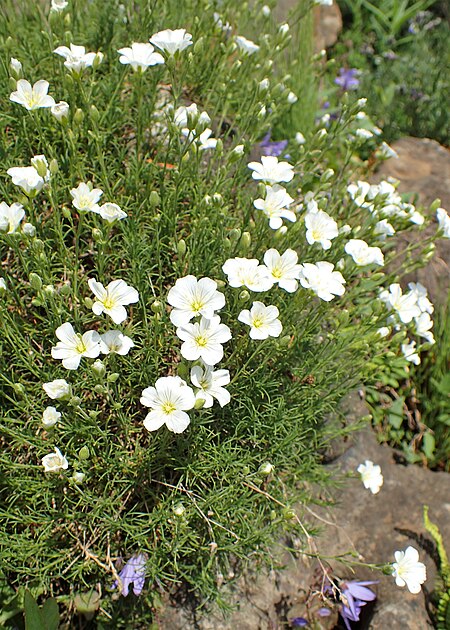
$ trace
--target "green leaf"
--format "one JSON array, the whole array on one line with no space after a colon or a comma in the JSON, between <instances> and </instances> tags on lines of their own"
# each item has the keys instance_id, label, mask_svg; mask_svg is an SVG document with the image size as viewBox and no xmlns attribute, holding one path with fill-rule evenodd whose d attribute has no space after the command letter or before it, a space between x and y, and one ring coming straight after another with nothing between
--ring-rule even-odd
<instances>
[{"instance_id":1,"label":"green leaf","mask_svg":"<svg viewBox=\"0 0 450 630\"><path fill-rule=\"evenodd\" d=\"M42 608L41 612L44 619L47 630L57 630L59 626L59 621L60 619L58 605L55 598L48 598L45 602Z\"/></svg>"},{"instance_id":2,"label":"green leaf","mask_svg":"<svg viewBox=\"0 0 450 630\"><path fill-rule=\"evenodd\" d=\"M400 429L403 422L403 412L404 398L400 397L393 402L389 409L388 418L390 424L396 429Z\"/></svg>"},{"instance_id":3,"label":"green leaf","mask_svg":"<svg viewBox=\"0 0 450 630\"><path fill-rule=\"evenodd\" d=\"M435 445L435 438L433 434L431 433L425 433L423 437L423 450L427 458L428 459L432 459L434 457Z\"/></svg>"},{"instance_id":4,"label":"green leaf","mask_svg":"<svg viewBox=\"0 0 450 630\"><path fill-rule=\"evenodd\" d=\"M24 597L25 625L26 630L47 630L41 610L29 591L27 590Z\"/></svg>"}]
</instances>

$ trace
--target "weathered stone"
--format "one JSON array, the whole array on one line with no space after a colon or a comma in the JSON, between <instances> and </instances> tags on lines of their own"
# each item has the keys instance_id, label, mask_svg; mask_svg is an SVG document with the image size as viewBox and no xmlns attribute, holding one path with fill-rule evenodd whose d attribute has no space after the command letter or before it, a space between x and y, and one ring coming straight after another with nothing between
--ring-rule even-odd
<instances>
[{"instance_id":1,"label":"weathered stone","mask_svg":"<svg viewBox=\"0 0 450 630\"><path fill-rule=\"evenodd\" d=\"M342 29L342 16L338 5L335 3L330 6L321 6L319 5L314 7L314 51L318 52L335 44ZM276 7L275 12L277 20L282 21L286 20L290 10L298 5L298 0L279 0Z\"/></svg>"}]
</instances>

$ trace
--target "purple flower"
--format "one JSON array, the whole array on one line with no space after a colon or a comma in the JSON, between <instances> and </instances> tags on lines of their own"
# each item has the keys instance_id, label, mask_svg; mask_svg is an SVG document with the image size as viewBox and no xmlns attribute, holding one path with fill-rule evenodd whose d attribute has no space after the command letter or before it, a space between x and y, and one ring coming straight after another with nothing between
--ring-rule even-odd
<instances>
[{"instance_id":1,"label":"purple flower","mask_svg":"<svg viewBox=\"0 0 450 630\"><path fill-rule=\"evenodd\" d=\"M128 595L131 584L133 584L133 592L136 596L140 595L143 589L145 581L145 568L147 557L145 554L140 553L132 556L121 570L119 574L122 584L122 595L126 597ZM115 580L113 588L117 588L118 583Z\"/></svg>"},{"instance_id":2,"label":"purple flower","mask_svg":"<svg viewBox=\"0 0 450 630\"><path fill-rule=\"evenodd\" d=\"M366 603L376 599L376 594L365 586L379 583L376 581L348 581L341 583L341 599L346 603L343 603L340 613L345 623L347 629L352 630L349 621L358 621L361 609Z\"/></svg>"},{"instance_id":3,"label":"purple flower","mask_svg":"<svg viewBox=\"0 0 450 630\"><path fill-rule=\"evenodd\" d=\"M317 614L321 617L326 617L330 616L332 611L329 608L323 607L317 610Z\"/></svg>"},{"instance_id":4,"label":"purple flower","mask_svg":"<svg viewBox=\"0 0 450 630\"><path fill-rule=\"evenodd\" d=\"M334 83L341 87L343 91L347 91L356 89L359 85L359 80L356 78L359 73L358 69L349 69L341 68L339 71L339 77L335 77Z\"/></svg>"},{"instance_id":5,"label":"purple flower","mask_svg":"<svg viewBox=\"0 0 450 630\"><path fill-rule=\"evenodd\" d=\"M281 155L286 148L288 144L288 140L275 141L271 141L271 131L268 131L261 142L260 141L259 146L265 156L273 156L277 157Z\"/></svg>"},{"instance_id":6,"label":"purple flower","mask_svg":"<svg viewBox=\"0 0 450 630\"><path fill-rule=\"evenodd\" d=\"M308 621L303 617L295 617L297 618L293 618L290 622L293 627L305 627L309 625Z\"/></svg>"}]
</instances>

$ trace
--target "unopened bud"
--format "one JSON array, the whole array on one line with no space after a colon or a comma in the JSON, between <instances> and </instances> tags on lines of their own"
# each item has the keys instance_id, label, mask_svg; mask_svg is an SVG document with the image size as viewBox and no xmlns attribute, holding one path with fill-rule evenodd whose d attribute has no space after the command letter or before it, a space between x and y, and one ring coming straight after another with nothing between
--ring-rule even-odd
<instances>
[{"instance_id":1,"label":"unopened bud","mask_svg":"<svg viewBox=\"0 0 450 630\"><path fill-rule=\"evenodd\" d=\"M88 460L90 456L90 452L88 447L86 446L84 446L79 450L78 455L79 460L83 461Z\"/></svg>"},{"instance_id":2,"label":"unopened bud","mask_svg":"<svg viewBox=\"0 0 450 630\"><path fill-rule=\"evenodd\" d=\"M149 197L149 205L152 207L156 207L160 205L161 201L160 195L159 195L157 191L153 190L150 194Z\"/></svg>"},{"instance_id":3,"label":"unopened bud","mask_svg":"<svg viewBox=\"0 0 450 630\"><path fill-rule=\"evenodd\" d=\"M92 299L88 297L85 297L84 300L84 305L87 307L85 308L91 309L94 303Z\"/></svg>"},{"instance_id":4,"label":"unopened bud","mask_svg":"<svg viewBox=\"0 0 450 630\"><path fill-rule=\"evenodd\" d=\"M54 158L50 161L49 166L49 170L52 175L56 174L58 172L59 168L59 166L57 160Z\"/></svg>"},{"instance_id":5,"label":"unopened bud","mask_svg":"<svg viewBox=\"0 0 450 630\"><path fill-rule=\"evenodd\" d=\"M118 373L113 373L109 375L108 374L107 380L109 383L113 383L117 381L119 378L120 374Z\"/></svg>"},{"instance_id":6,"label":"unopened bud","mask_svg":"<svg viewBox=\"0 0 450 630\"><path fill-rule=\"evenodd\" d=\"M185 254L187 249L185 240L183 239L182 239L178 242L177 247L177 253L179 257L184 257Z\"/></svg>"},{"instance_id":7,"label":"unopened bud","mask_svg":"<svg viewBox=\"0 0 450 630\"><path fill-rule=\"evenodd\" d=\"M173 506L173 512L175 516L180 517L185 513L185 508L182 503L179 503Z\"/></svg>"},{"instance_id":8,"label":"unopened bud","mask_svg":"<svg viewBox=\"0 0 450 630\"><path fill-rule=\"evenodd\" d=\"M84 111L79 108L77 108L74 114L74 115L73 119L75 124L79 125L83 122L84 118Z\"/></svg>"},{"instance_id":9,"label":"unopened bud","mask_svg":"<svg viewBox=\"0 0 450 630\"><path fill-rule=\"evenodd\" d=\"M27 222L22 225L22 233L27 236L30 237L34 237L36 233L36 229L35 226L30 223Z\"/></svg>"},{"instance_id":10,"label":"unopened bud","mask_svg":"<svg viewBox=\"0 0 450 630\"><path fill-rule=\"evenodd\" d=\"M31 273L29 277L29 281L32 288L36 291L40 291L42 287L42 281L41 277L37 274L35 273Z\"/></svg>"},{"instance_id":11,"label":"unopened bud","mask_svg":"<svg viewBox=\"0 0 450 630\"><path fill-rule=\"evenodd\" d=\"M248 291L246 290L244 290L239 293L239 300L244 302L250 299L250 295Z\"/></svg>"},{"instance_id":12,"label":"unopened bud","mask_svg":"<svg viewBox=\"0 0 450 630\"><path fill-rule=\"evenodd\" d=\"M205 404L205 399L199 398L195 401L194 409L199 410L203 408Z\"/></svg>"},{"instance_id":13,"label":"unopened bud","mask_svg":"<svg viewBox=\"0 0 450 630\"><path fill-rule=\"evenodd\" d=\"M250 247L251 243L251 237L250 233L246 231L242 233L239 244L240 248L245 251Z\"/></svg>"},{"instance_id":14,"label":"unopened bud","mask_svg":"<svg viewBox=\"0 0 450 630\"><path fill-rule=\"evenodd\" d=\"M161 301L159 300L155 300L151 305L151 309L155 314L162 313L163 309L163 305Z\"/></svg>"},{"instance_id":15,"label":"unopened bud","mask_svg":"<svg viewBox=\"0 0 450 630\"><path fill-rule=\"evenodd\" d=\"M83 482L85 478L85 474L81 472L74 472L72 478L75 483L79 483L79 484Z\"/></svg>"},{"instance_id":16,"label":"unopened bud","mask_svg":"<svg viewBox=\"0 0 450 630\"><path fill-rule=\"evenodd\" d=\"M238 241L241 236L241 230L238 228L234 228L230 231L229 236L229 238L232 243L234 243Z\"/></svg>"},{"instance_id":17,"label":"unopened bud","mask_svg":"<svg viewBox=\"0 0 450 630\"><path fill-rule=\"evenodd\" d=\"M98 228L93 228L91 232L93 240L97 242L99 242L103 239L103 235L102 231Z\"/></svg>"},{"instance_id":18,"label":"unopened bud","mask_svg":"<svg viewBox=\"0 0 450 630\"><path fill-rule=\"evenodd\" d=\"M106 368L104 364L101 360L98 359L92 364L91 368L93 373L99 377L103 377L106 372Z\"/></svg>"},{"instance_id":19,"label":"unopened bud","mask_svg":"<svg viewBox=\"0 0 450 630\"><path fill-rule=\"evenodd\" d=\"M62 213L65 219L66 217L67 219L71 217L71 213L70 209L66 206L65 205L62 209Z\"/></svg>"},{"instance_id":20,"label":"unopened bud","mask_svg":"<svg viewBox=\"0 0 450 630\"><path fill-rule=\"evenodd\" d=\"M26 391L24 385L20 383L15 383L13 386L13 388L15 392L17 395L22 397L24 396Z\"/></svg>"},{"instance_id":21,"label":"unopened bud","mask_svg":"<svg viewBox=\"0 0 450 630\"><path fill-rule=\"evenodd\" d=\"M274 468L272 464L269 462L263 462L265 463L261 464L258 470L258 473L264 476L267 476L271 474Z\"/></svg>"}]
</instances>

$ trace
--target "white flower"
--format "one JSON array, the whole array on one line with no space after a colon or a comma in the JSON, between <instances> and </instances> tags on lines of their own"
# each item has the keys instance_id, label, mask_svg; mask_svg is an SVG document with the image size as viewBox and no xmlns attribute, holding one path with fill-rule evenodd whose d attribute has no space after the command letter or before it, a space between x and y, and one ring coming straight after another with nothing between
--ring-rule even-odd
<instances>
[{"instance_id":1,"label":"white flower","mask_svg":"<svg viewBox=\"0 0 450 630\"><path fill-rule=\"evenodd\" d=\"M47 395L52 399L61 399L70 397L71 393L71 387L69 383L64 379L56 379L56 380L49 382L43 384L43 388Z\"/></svg>"},{"instance_id":2,"label":"white flower","mask_svg":"<svg viewBox=\"0 0 450 630\"><path fill-rule=\"evenodd\" d=\"M380 299L385 302L388 307L396 311L401 321L405 324L411 322L414 317L418 317L421 311L417 303L417 295L412 291L408 292L407 294L403 295L401 287L398 283L390 284L389 291L385 290L380 293Z\"/></svg>"},{"instance_id":3,"label":"white flower","mask_svg":"<svg viewBox=\"0 0 450 630\"><path fill-rule=\"evenodd\" d=\"M401 345L401 349L404 356L407 361L416 364L414 365L419 365L421 361L419 356L416 352L416 342L408 339L407 342Z\"/></svg>"},{"instance_id":4,"label":"white flower","mask_svg":"<svg viewBox=\"0 0 450 630\"><path fill-rule=\"evenodd\" d=\"M111 353L115 353L122 356L127 355L130 349L135 345L133 340L118 330L112 330L100 335L100 353L107 355Z\"/></svg>"},{"instance_id":5,"label":"white flower","mask_svg":"<svg viewBox=\"0 0 450 630\"><path fill-rule=\"evenodd\" d=\"M426 312L432 314L434 310L434 306L430 301L427 296L427 288L419 282L415 283L411 281L408 285L410 292L414 294L416 297L417 304L421 312Z\"/></svg>"},{"instance_id":6,"label":"white flower","mask_svg":"<svg viewBox=\"0 0 450 630\"><path fill-rule=\"evenodd\" d=\"M439 230L443 230L443 237L450 238L450 217L444 208L438 208L436 212L436 216L438 221L439 226Z\"/></svg>"},{"instance_id":7,"label":"white flower","mask_svg":"<svg viewBox=\"0 0 450 630\"><path fill-rule=\"evenodd\" d=\"M69 4L67 0L51 0L51 11L58 12L60 12L64 10L68 5Z\"/></svg>"},{"instance_id":8,"label":"white flower","mask_svg":"<svg viewBox=\"0 0 450 630\"><path fill-rule=\"evenodd\" d=\"M212 130L207 128L196 138L196 142L200 150L215 149L217 145L217 138L211 138Z\"/></svg>"},{"instance_id":9,"label":"white flower","mask_svg":"<svg viewBox=\"0 0 450 630\"><path fill-rule=\"evenodd\" d=\"M379 236L381 240L385 240L386 236L391 236L395 234L395 230L393 226L389 223L387 219L382 220L377 222L374 229L374 234Z\"/></svg>"},{"instance_id":10,"label":"white flower","mask_svg":"<svg viewBox=\"0 0 450 630\"><path fill-rule=\"evenodd\" d=\"M74 472L72 477L75 482L78 483L82 483L85 478L85 473L79 472Z\"/></svg>"},{"instance_id":11,"label":"white flower","mask_svg":"<svg viewBox=\"0 0 450 630\"><path fill-rule=\"evenodd\" d=\"M175 433L181 433L186 429L190 422L189 415L185 412L193 408L195 404L195 395L192 389L180 378L176 376L162 377L157 380L154 387L148 387L144 389L140 400L141 404L152 409L147 415L144 421L145 428L149 431L153 431L159 429L164 423L169 430Z\"/></svg>"},{"instance_id":12,"label":"white flower","mask_svg":"<svg viewBox=\"0 0 450 630\"><path fill-rule=\"evenodd\" d=\"M261 10L264 17L269 17L271 13L271 10L269 6L268 5L264 5Z\"/></svg>"},{"instance_id":13,"label":"white flower","mask_svg":"<svg viewBox=\"0 0 450 630\"><path fill-rule=\"evenodd\" d=\"M235 41L239 48L247 55L251 55L258 51L260 47L252 41L242 36L236 36Z\"/></svg>"},{"instance_id":14,"label":"white flower","mask_svg":"<svg viewBox=\"0 0 450 630\"><path fill-rule=\"evenodd\" d=\"M131 47L125 47L118 50L120 55L119 62L124 65L130 65L134 71L144 72L148 67L164 63L164 59L160 53L154 52L154 47L149 43L132 43Z\"/></svg>"},{"instance_id":15,"label":"white flower","mask_svg":"<svg viewBox=\"0 0 450 630\"><path fill-rule=\"evenodd\" d=\"M174 55L176 52L184 50L193 44L191 34L187 33L185 29L177 29L175 30L167 29L154 34L149 40L152 44L161 50L165 51L169 55Z\"/></svg>"},{"instance_id":16,"label":"white flower","mask_svg":"<svg viewBox=\"0 0 450 630\"><path fill-rule=\"evenodd\" d=\"M386 159L391 158L399 158L398 154L390 145L383 141L378 149L378 154L379 152L380 156L386 158Z\"/></svg>"},{"instance_id":17,"label":"white flower","mask_svg":"<svg viewBox=\"0 0 450 630\"><path fill-rule=\"evenodd\" d=\"M17 81L17 90L11 93L10 100L22 105L29 111L41 108L47 108L55 105L55 101L52 97L48 95L49 83L43 79L38 81L32 86L26 79L21 79Z\"/></svg>"},{"instance_id":18,"label":"white flower","mask_svg":"<svg viewBox=\"0 0 450 630\"><path fill-rule=\"evenodd\" d=\"M310 245L318 241L324 250L330 249L331 245L331 240L337 237L339 233L338 227L336 221L325 212L321 210L315 210L311 211L309 210L305 216L305 225L307 229L306 238Z\"/></svg>"},{"instance_id":19,"label":"white flower","mask_svg":"<svg viewBox=\"0 0 450 630\"><path fill-rule=\"evenodd\" d=\"M295 138L295 142L299 145L301 145L305 144L306 140L304 136L301 132L296 132Z\"/></svg>"},{"instance_id":20,"label":"white flower","mask_svg":"<svg viewBox=\"0 0 450 630\"><path fill-rule=\"evenodd\" d=\"M7 170L7 174L11 176L13 184L21 187L28 196L33 196L42 189L45 183L45 179L41 177L34 166L27 167L12 167Z\"/></svg>"},{"instance_id":21,"label":"white flower","mask_svg":"<svg viewBox=\"0 0 450 630\"><path fill-rule=\"evenodd\" d=\"M8 234L16 232L16 231L25 215L25 212L23 208L22 204L16 202L9 206L4 202L0 202L0 231L7 232Z\"/></svg>"},{"instance_id":22,"label":"white flower","mask_svg":"<svg viewBox=\"0 0 450 630\"><path fill-rule=\"evenodd\" d=\"M65 458L57 447L55 447L55 452L44 456L41 462L44 468L45 472L57 472L60 470L66 470L69 464L66 458Z\"/></svg>"},{"instance_id":23,"label":"white flower","mask_svg":"<svg viewBox=\"0 0 450 630\"><path fill-rule=\"evenodd\" d=\"M295 200L287 193L286 189L278 185L272 186L266 186L266 194L265 199L258 199L254 201L255 208L262 210L269 220L269 227L275 230L280 228L283 223L282 219L284 218L292 222L296 222L296 216L294 212L286 208Z\"/></svg>"},{"instance_id":24,"label":"white flower","mask_svg":"<svg viewBox=\"0 0 450 630\"><path fill-rule=\"evenodd\" d=\"M2 292L7 290L7 286L5 281L4 278L0 278L0 291L2 291Z\"/></svg>"},{"instance_id":25,"label":"white flower","mask_svg":"<svg viewBox=\"0 0 450 630\"><path fill-rule=\"evenodd\" d=\"M72 197L72 204L77 209L84 212L91 211L99 214L99 209L98 202L103 193L101 189L92 188L92 182L85 183L81 182L77 187L70 190L70 193Z\"/></svg>"},{"instance_id":26,"label":"white flower","mask_svg":"<svg viewBox=\"0 0 450 630\"><path fill-rule=\"evenodd\" d=\"M430 316L427 312L422 312L420 316L415 318L415 328L416 334L425 339L431 344L435 343L434 337L431 329L433 326L433 322Z\"/></svg>"},{"instance_id":27,"label":"white flower","mask_svg":"<svg viewBox=\"0 0 450 630\"><path fill-rule=\"evenodd\" d=\"M264 262L274 283L278 283L279 287L291 293L295 292L298 287L298 280L301 267L298 263L298 255L293 249L287 249L281 256L276 249L269 249L264 255Z\"/></svg>"},{"instance_id":28,"label":"white flower","mask_svg":"<svg viewBox=\"0 0 450 630\"><path fill-rule=\"evenodd\" d=\"M232 27L231 26L228 22L224 23L219 13L215 12L213 14L213 18L215 23L220 30L221 30L227 35L232 31Z\"/></svg>"},{"instance_id":29,"label":"white flower","mask_svg":"<svg viewBox=\"0 0 450 630\"><path fill-rule=\"evenodd\" d=\"M333 0L314 0L315 4L317 4L327 6L332 6L333 2Z\"/></svg>"},{"instance_id":30,"label":"white flower","mask_svg":"<svg viewBox=\"0 0 450 630\"><path fill-rule=\"evenodd\" d=\"M279 314L278 307L271 305L266 307L262 302L254 301L251 310L242 310L238 317L238 320L250 326L250 338L261 340L266 339L270 336L277 337L281 334L282 328L282 324L278 318Z\"/></svg>"},{"instance_id":31,"label":"white flower","mask_svg":"<svg viewBox=\"0 0 450 630\"><path fill-rule=\"evenodd\" d=\"M331 301L336 295L340 296L344 294L345 290L344 285L346 282L342 275L339 271L334 271L334 265L326 261L321 261L315 264L303 262L299 280L303 287L312 289L317 294L319 298L325 301Z\"/></svg>"},{"instance_id":32,"label":"white flower","mask_svg":"<svg viewBox=\"0 0 450 630\"><path fill-rule=\"evenodd\" d=\"M225 305L225 296L217 290L217 283L213 280L209 278L201 278L199 281L194 275L189 275L182 278L179 278L169 292L167 298L169 304L174 307L170 315L170 319L175 326L183 326L189 323L192 318L200 315L210 320L218 310L222 309Z\"/></svg>"},{"instance_id":33,"label":"white flower","mask_svg":"<svg viewBox=\"0 0 450 630\"><path fill-rule=\"evenodd\" d=\"M70 47L62 46L57 47L53 52L65 59L64 66L75 73L79 73L88 67L92 66L96 58L99 58L100 53L93 53L95 52L86 53L84 46L79 46L71 43Z\"/></svg>"},{"instance_id":34,"label":"white flower","mask_svg":"<svg viewBox=\"0 0 450 630\"><path fill-rule=\"evenodd\" d=\"M195 122L198 118L199 114L198 106L193 102L190 106L181 106L176 109L173 115L173 120L174 124L183 129L187 129L189 132L189 128L195 127ZM211 120L205 111L203 113L203 118L208 125L211 121ZM207 117L205 120L205 116Z\"/></svg>"},{"instance_id":35,"label":"white flower","mask_svg":"<svg viewBox=\"0 0 450 630\"><path fill-rule=\"evenodd\" d=\"M380 247L371 247L364 241L360 239L350 239L346 244L344 248L345 252L350 255L358 266L364 266L372 264L383 265L384 263L384 257Z\"/></svg>"},{"instance_id":36,"label":"white flower","mask_svg":"<svg viewBox=\"0 0 450 630\"><path fill-rule=\"evenodd\" d=\"M381 328L377 329L377 334L382 338L383 338L387 337L390 333L391 332L389 327L383 326L385 327L379 327Z\"/></svg>"},{"instance_id":37,"label":"white flower","mask_svg":"<svg viewBox=\"0 0 450 630\"><path fill-rule=\"evenodd\" d=\"M202 317L200 321L193 324L189 323L177 328L176 333L179 338L184 342L181 347L181 353L184 358L190 361L194 361L200 359L208 365L213 366L222 360L224 352L222 344L228 341L232 338L231 332L228 326L220 322L220 317L216 315L209 319Z\"/></svg>"},{"instance_id":38,"label":"white flower","mask_svg":"<svg viewBox=\"0 0 450 630\"><path fill-rule=\"evenodd\" d=\"M70 107L68 103L64 101L60 101L51 107L51 114L59 121L61 121L68 117Z\"/></svg>"},{"instance_id":39,"label":"white flower","mask_svg":"<svg viewBox=\"0 0 450 630\"><path fill-rule=\"evenodd\" d=\"M287 100L288 104L295 104L298 100L298 99L297 95L293 92L292 91L288 93Z\"/></svg>"},{"instance_id":40,"label":"white flower","mask_svg":"<svg viewBox=\"0 0 450 630\"><path fill-rule=\"evenodd\" d=\"M375 464L370 460L366 460L364 464L360 464L357 469L361 476L361 478L365 488L370 490L373 494L377 494L383 484L383 477L380 466Z\"/></svg>"},{"instance_id":41,"label":"white flower","mask_svg":"<svg viewBox=\"0 0 450 630\"><path fill-rule=\"evenodd\" d=\"M13 73L18 77L22 71L22 63L17 59L11 56L10 61L10 68Z\"/></svg>"},{"instance_id":42,"label":"white flower","mask_svg":"<svg viewBox=\"0 0 450 630\"><path fill-rule=\"evenodd\" d=\"M55 407L51 406L47 406L43 413L42 418L42 422L43 426L47 429L53 427L57 423L61 416L61 413L57 411Z\"/></svg>"},{"instance_id":43,"label":"white flower","mask_svg":"<svg viewBox=\"0 0 450 630\"><path fill-rule=\"evenodd\" d=\"M212 366L206 365L196 365L191 370L190 376L192 384L199 390L196 393L196 400L204 400L203 408L209 408L213 406L213 399L216 399L222 407L230 402L230 393L222 386L230 384L230 376L229 371L224 369L213 371Z\"/></svg>"},{"instance_id":44,"label":"white flower","mask_svg":"<svg viewBox=\"0 0 450 630\"><path fill-rule=\"evenodd\" d=\"M395 561L392 565L392 574L395 579L397 586L403 587L406 585L408 589L411 593L416 594L420 592L421 586L426 580L426 567L423 563L419 562L419 555L417 550L413 546L408 546L405 551L397 551L394 553Z\"/></svg>"},{"instance_id":45,"label":"white flower","mask_svg":"<svg viewBox=\"0 0 450 630\"><path fill-rule=\"evenodd\" d=\"M227 275L228 282L230 286L236 288L244 286L255 292L261 292L269 290L273 285L273 280L270 276L267 267L260 265L258 259L233 258L226 261L222 267L223 272Z\"/></svg>"},{"instance_id":46,"label":"white flower","mask_svg":"<svg viewBox=\"0 0 450 630\"><path fill-rule=\"evenodd\" d=\"M105 220L109 223L113 223L114 221L123 219L127 217L127 213L122 210L117 204L108 202L98 207L98 209L94 211L101 216Z\"/></svg>"},{"instance_id":47,"label":"white flower","mask_svg":"<svg viewBox=\"0 0 450 630\"><path fill-rule=\"evenodd\" d=\"M273 156L261 156L261 163L257 162L250 162L247 167L253 170L252 177L256 180L261 180L269 184L272 184L282 182L290 182L294 176L293 167L286 161L279 162L277 157Z\"/></svg>"},{"instance_id":48,"label":"white flower","mask_svg":"<svg viewBox=\"0 0 450 630\"><path fill-rule=\"evenodd\" d=\"M97 299L93 302L92 311L97 315L104 313L110 316L115 324L121 324L127 317L127 313L125 306L139 301L139 294L137 290L126 284L124 280L120 279L111 281L106 288L99 282L91 277L87 283Z\"/></svg>"},{"instance_id":49,"label":"white flower","mask_svg":"<svg viewBox=\"0 0 450 630\"><path fill-rule=\"evenodd\" d=\"M36 233L36 229L35 226L28 222L27 222L22 225L22 233L30 237L34 237Z\"/></svg>"},{"instance_id":50,"label":"white flower","mask_svg":"<svg viewBox=\"0 0 450 630\"><path fill-rule=\"evenodd\" d=\"M373 133L370 131L366 129L362 128L355 129L355 133L356 137L367 140L373 137Z\"/></svg>"},{"instance_id":51,"label":"white flower","mask_svg":"<svg viewBox=\"0 0 450 630\"><path fill-rule=\"evenodd\" d=\"M53 358L62 360L62 364L66 369L73 370L78 368L82 357L96 358L100 353L100 335L95 331L88 331L83 334L75 333L72 324L66 322L56 329L55 334L60 341L52 348L51 353Z\"/></svg>"},{"instance_id":52,"label":"white flower","mask_svg":"<svg viewBox=\"0 0 450 630\"><path fill-rule=\"evenodd\" d=\"M357 184L350 184L347 188L348 193L354 202L358 207L370 208L373 204L367 200L371 187L369 183L364 181L358 181Z\"/></svg>"}]
</instances>

